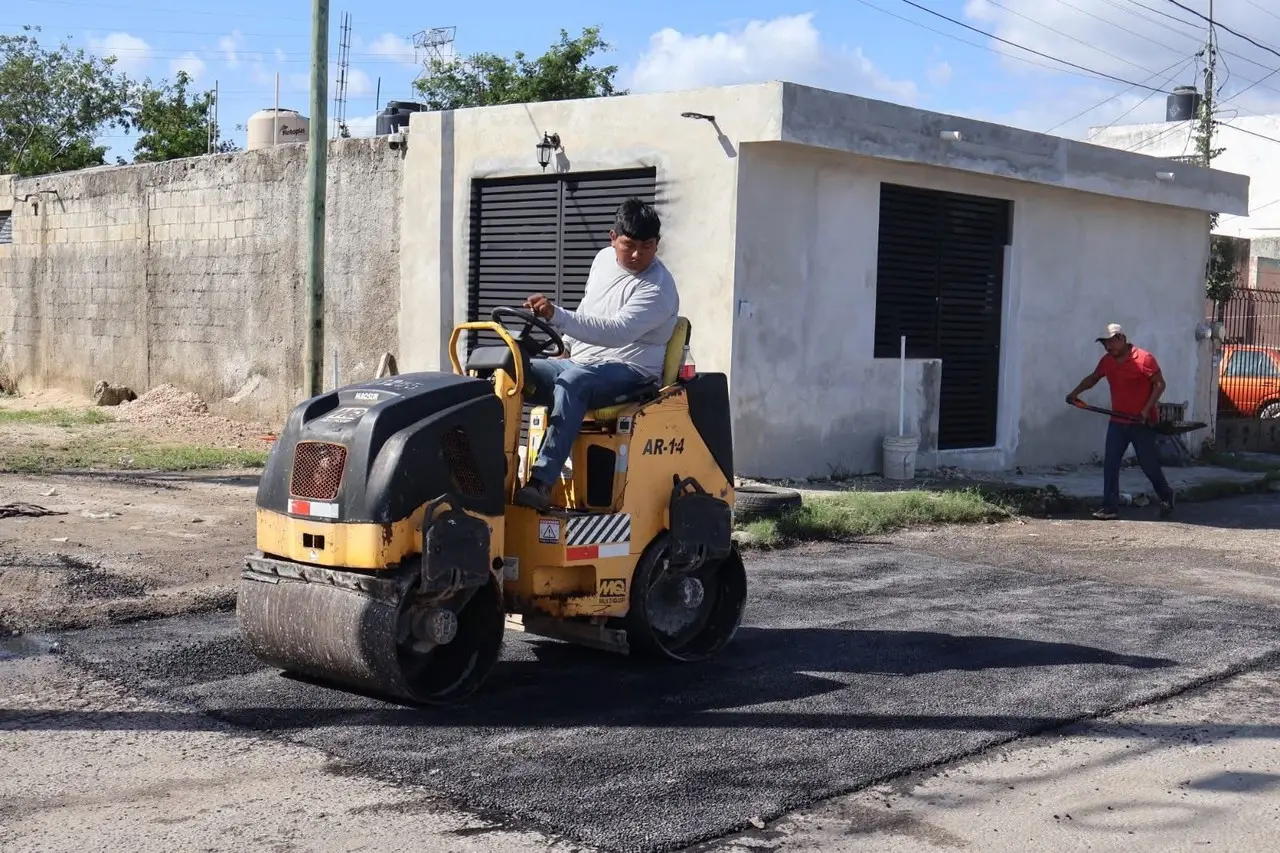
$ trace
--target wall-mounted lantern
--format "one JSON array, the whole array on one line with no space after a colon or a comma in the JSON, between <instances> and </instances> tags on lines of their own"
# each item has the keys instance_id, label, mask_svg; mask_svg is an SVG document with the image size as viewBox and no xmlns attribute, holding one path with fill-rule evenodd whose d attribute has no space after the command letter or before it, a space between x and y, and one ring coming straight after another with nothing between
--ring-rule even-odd
<instances>
[{"instance_id":1,"label":"wall-mounted lantern","mask_svg":"<svg viewBox=\"0 0 1280 853\"><path fill-rule=\"evenodd\" d=\"M558 150L561 146L561 141L558 133L553 133L549 135L545 132L543 138L536 146L538 154L538 162L544 171L549 164L553 150Z\"/></svg>"}]
</instances>

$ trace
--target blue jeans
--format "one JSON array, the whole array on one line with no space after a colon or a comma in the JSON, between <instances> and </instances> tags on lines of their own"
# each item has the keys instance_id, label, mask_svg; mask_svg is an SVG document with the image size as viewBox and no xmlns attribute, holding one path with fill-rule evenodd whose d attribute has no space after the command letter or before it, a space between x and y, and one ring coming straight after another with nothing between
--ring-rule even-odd
<instances>
[{"instance_id":1,"label":"blue jeans","mask_svg":"<svg viewBox=\"0 0 1280 853\"><path fill-rule=\"evenodd\" d=\"M581 365L567 359L534 359L530 365L534 389L525 391L532 404L549 407L550 411L546 432L531 471L531 478L545 484L554 483L559 477L587 412L591 410L617 404L619 398L635 392L653 382L649 377L631 366L620 363Z\"/></svg>"},{"instance_id":2,"label":"blue jeans","mask_svg":"<svg viewBox=\"0 0 1280 853\"><path fill-rule=\"evenodd\" d=\"M1162 472L1155 431L1149 427L1138 424L1119 423L1112 421L1108 426L1105 448L1103 508L1115 512L1119 506L1119 477L1123 456L1131 442L1140 466L1161 500L1169 500L1173 492Z\"/></svg>"}]
</instances>

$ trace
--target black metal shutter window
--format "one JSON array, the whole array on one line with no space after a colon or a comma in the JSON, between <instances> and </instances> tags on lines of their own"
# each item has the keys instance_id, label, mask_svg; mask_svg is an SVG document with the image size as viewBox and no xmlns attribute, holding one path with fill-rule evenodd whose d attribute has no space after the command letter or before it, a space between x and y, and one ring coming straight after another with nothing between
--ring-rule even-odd
<instances>
[{"instance_id":1,"label":"black metal shutter window","mask_svg":"<svg viewBox=\"0 0 1280 853\"><path fill-rule=\"evenodd\" d=\"M940 395L939 449L988 448L996 443L999 390L999 365L1005 247L1010 243L1011 205L1005 200L882 183L881 194L874 358L897 358L900 336L906 334L909 358L937 358L943 361Z\"/></svg>"}]
</instances>

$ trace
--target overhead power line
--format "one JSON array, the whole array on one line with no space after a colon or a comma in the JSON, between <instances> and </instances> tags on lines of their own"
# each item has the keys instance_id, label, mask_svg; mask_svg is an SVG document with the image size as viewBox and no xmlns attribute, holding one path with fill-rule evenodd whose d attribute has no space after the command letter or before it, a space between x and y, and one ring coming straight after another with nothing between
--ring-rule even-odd
<instances>
[{"instance_id":1,"label":"overhead power line","mask_svg":"<svg viewBox=\"0 0 1280 853\"><path fill-rule=\"evenodd\" d=\"M956 25L997 41L1059 63L1136 88L1141 88L1165 94L1165 90L1158 89L1099 71L1029 48L980 29L969 25L910 0L901 0L906 4Z\"/></svg>"},{"instance_id":2,"label":"overhead power line","mask_svg":"<svg viewBox=\"0 0 1280 853\"><path fill-rule=\"evenodd\" d=\"M1280 144L1280 138L1273 137L1268 135L1249 130L1235 125L1223 123L1215 123L1220 127L1229 129L1259 138L1260 139Z\"/></svg>"},{"instance_id":3,"label":"overhead power line","mask_svg":"<svg viewBox=\"0 0 1280 853\"><path fill-rule=\"evenodd\" d=\"M1222 23L1186 6L1177 0L1166 0L1170 3L1198 17L1207 22L1232 34L1280 58L1280 51L1259 42Z\"/></svg>"},{"instance_id":4,"label":"overhead power line","mask_svg":"<svg viewBox=\"0 0 1280 853\"><path fill-rule=\"evenodd\" d=\"M1134 85L1114 94L1078 113L1061 121L1043 132L1047 134L1121 97L1134 89ZM1159 72L1152 73L1144 82L1166 75L1165 80L1166 85L1189 64L1195 60L1190 58L1178 61ZM1157 92L1150 92L1140 102L1106 126L1111 126L1149 100ZM1168 73L1173 70L1173 74Z\"/></svg>"},{"instance_id":5,"label":"overhead power line","mask_svg":"<svg viewBox=\"0 0 1280 853\"><path fill-rule=\"evenodd\" d=\"M1110 52L1094 44L1071 35L1065 32L992 0L985 0L988 4L1032 23L1051 32L1096 51L1102 54L1131 66L1152 76L1159 76L1156 72L1137 64L1126 58Z\"/></svg>"},{"instance_id":6,"label":"overhead power line","mask_svg":"<svg viewBox=\"0 0 1280 853\"><path fill-rule=\"evenodd\" d=\"M960 37L953 33L938 29L913 19L883 8L865 0L854 0L859 4L918 28L975 48L1012 60L1043 69L1091 80L1103 79L1091 72L1085 74L1051 65L1001 50Z\"/></svg>"}]
</instances>

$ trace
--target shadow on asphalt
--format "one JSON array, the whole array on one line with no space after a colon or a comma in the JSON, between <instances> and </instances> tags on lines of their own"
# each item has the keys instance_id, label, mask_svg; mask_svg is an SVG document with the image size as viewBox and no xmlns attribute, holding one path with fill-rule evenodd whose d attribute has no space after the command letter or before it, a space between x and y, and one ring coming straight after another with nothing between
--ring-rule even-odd
<instances>
[{"instance_id":1,"label":"shadow on asphalt","mask_svg":"<svg viewBox=\"0 0 1280 853\"><path fill-rule=\"evenodd\" d=\"M960 636L938 632L841 629L744 627L719 661L693 666L621 658L608 653L538 638L526 643L533 658L499 661L479 693L452 707L412 707L342 690L313 690L330 685L262 668L236 637L205 645L208 654L192 654L189 649L144 659L130 675L148 677L167 673L170 686L212 684L228 677L252 677L267 689L289 691L298 701L269 708L236 707L231 703L207 710L229 723L256 729L287 730L340 724L504 728L601 726L654 727L893 729L948 729L1010 732L1063 725L1073 718L1010 714L939 715L906 713L891 715L848 713L743 710L776 703L800 703L849 689L848 676L912 677L939 673L1097 666L1147 671L1178 666L1175 660L1123 654L1085 645L988 636ZM324 703L307 703L304 697L319 695Z\"/></svg>"},{"instance_id":2,"label":"shadow on asphalt","mask_svg":"<svg viewBox=\"0 0 1280 853\"><path fill-rule=\"evenodd\" d=\"M1280 493L1258 493L1208 500L1178 503L1172 516L1166 519L1160 518L1157 504L1141 507L1120 507L1118 521L1166 524L1179 524L1237 530L1280 530ZM1058 521L1086 521L1099 525L1115 524L1118 520L1106 521L1092 519L1092 513L1095 507L1049 513L1048 517Z\"/></svg>"},{"instance_id":3,"label":"shadow on asphalt","mask_svg":"<svg viewBox=\"0 0 1280 853\"><path fill-rule=\"evenodd\" d=\"M613 850L669 852L867 784L1168 694L1249 664L1280 649L1273 610L1149 588L1068 580L909 553L838 549L824 555L755 555L748 564L754 589L746 626L717 659L700 665L653 664L521 634L509 634L501 660L481 689L460 707L432 709L409 708L287 678L249 656L230 613L106 627L60 638L68 658L135 691L160 696L183 705L172 714L0 711L0 722L9 727L223 727L226 723L322 750L357 773L429 786L468 809L505 815L572 840Z\"/></svg>"}]
</instances>

